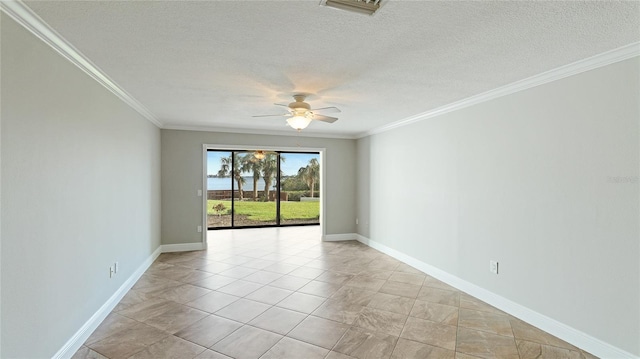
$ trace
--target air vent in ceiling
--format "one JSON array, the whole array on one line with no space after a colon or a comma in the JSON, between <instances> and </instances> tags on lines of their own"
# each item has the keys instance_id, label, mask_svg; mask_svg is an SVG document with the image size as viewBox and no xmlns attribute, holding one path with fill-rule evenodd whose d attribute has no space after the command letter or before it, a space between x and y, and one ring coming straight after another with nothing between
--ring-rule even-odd
<instances>
[{"instance_id":1,"label":"air vent in ceiling","mask_svg":"<svg viewBox=\"0 0 640 359\"><path fill-rule=\"evenodd\" d=\"M359 13L369 15L373 15L380 7L380 0L326 0L324 3L326 6L338 9Z\"/></svg>"}]
</instances>

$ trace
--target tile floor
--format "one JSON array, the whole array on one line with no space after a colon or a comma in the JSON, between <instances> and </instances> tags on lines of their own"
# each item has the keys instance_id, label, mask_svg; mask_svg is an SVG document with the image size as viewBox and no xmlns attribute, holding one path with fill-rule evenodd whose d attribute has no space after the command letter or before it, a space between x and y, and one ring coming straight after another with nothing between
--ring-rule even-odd
<instances>
[{"instance_id":1,"label":"tile floor","mask_svg":"<svg viewBox=\"0 0 640 359\"><path fill-rule=\"evenodd\" d=\"M523 358L596 358L582 350L531 326L390 257L357 242L321 242L318 226L209 232L209 250L166 254L159 257L72 358L82 358L292 358L296 359L395 358Z\"/></svg>"}]
</instances>

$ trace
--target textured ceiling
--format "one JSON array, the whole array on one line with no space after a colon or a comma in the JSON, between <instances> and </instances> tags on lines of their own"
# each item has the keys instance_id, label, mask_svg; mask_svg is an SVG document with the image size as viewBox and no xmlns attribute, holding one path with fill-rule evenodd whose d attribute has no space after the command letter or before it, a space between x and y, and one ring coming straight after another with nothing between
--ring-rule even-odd
<instances>
[{"instance_id":1,"label":"textured ceiling","mask_svg":"<svg viewBox=\"0 0 640 359\"><path fill-rule=\"evenodd\" d=\"M335 124L313 122L304 133L354 136L379 127L609 50L640 41L640 2L542 2L502 1L498 2L434 1L386 1L375 16L366 16L327 8L312 1L26 1L27 5L62 36L154 114L165 127L228 129L263 131L294 131L285 126L284 118L251 118L259 114L281 113L282 109L271 103L292 101L290 95L296 92L312 93L308 100L312 107L337 106L343 110Z\"/></svg>"}]
</instances>

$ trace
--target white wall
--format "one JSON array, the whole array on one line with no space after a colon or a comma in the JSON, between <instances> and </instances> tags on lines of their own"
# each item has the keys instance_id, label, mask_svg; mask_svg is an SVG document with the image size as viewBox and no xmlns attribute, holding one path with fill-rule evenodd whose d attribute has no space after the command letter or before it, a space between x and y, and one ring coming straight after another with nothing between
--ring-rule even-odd
<instances>
[{"instance_id":1,"label":"white wall","mask_svg":"<svg viewBox=\"0 0 640 359\"><path fill-rule=\"evenodd\" d=\"M640 58L624 61L363 139L358 140L359 188L369 189L358 197L360 234L588 334L625 351L640 355L640 319L639 138ZM490 258L500 261L500 273L497 277L488 271Z\"/></svg>"},{"instance_id":2,"label":"white wall","mask_svg":"<svg viewBox=\"0 0 640 359\"><path fill-rule=\"evenodd\" d=\"M196 243L202 241L202 235L196 232L196 227L202 223L202 198L196 196L196 190L203 187L203 144L237 145L281 147L291 147L326 148L325 188L326 198L324 205L326 210L326 234L355 233L356 193L356 169L354 165L356 158L356 141L349 139L332 139L295 136L276 136L172 130L162 130L162 244Z\"/></svg>"},{"instance_id":3,"label":"white wall","mask_svg":"<svg viewBox=\"0 0 640 359\"><path fill-rule=\"evenodd\" d=\"M1 154L2 310L2 358L43 358L53 356L160 244L160 130L135 112L108 91L2 13L1 26L2 62ZM109 267L116 259L120 264L120 273L109 280Z\"/></svg>"}]
</instances>

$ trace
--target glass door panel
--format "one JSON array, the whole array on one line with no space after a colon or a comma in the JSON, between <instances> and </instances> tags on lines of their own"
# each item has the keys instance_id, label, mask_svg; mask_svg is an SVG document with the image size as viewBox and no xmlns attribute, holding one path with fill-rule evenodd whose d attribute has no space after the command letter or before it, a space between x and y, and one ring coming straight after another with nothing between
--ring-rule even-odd
<instances>
[{"instance_id":1,"label":"glass door panel","mask_svg":"<svg viewBox=\"0 0 640 359\"><path fill-rule=\"evenodd\" d=\"M303 224L319 224L320 208L320 159L318 153L282 153L281 164L282 171L281 182L280 224L284 225Z\"/></svg>"},{"instance_id":2,"label":"glass door panel","mask_svg":"<svg viewBox=\"0 0 640 359\"><path fill-rule=\"evenodd\" d=\"M226 228L232 226L232 193L234 189L233 179L231 176L232 152L228 151L207 151L207 224L208 228Z\"/></svg>"},{"instance_id":3,"label":"glass door panel","mask_svg":"<svg viewBox=\"0 0 640 359\"><path fill-rule=\"evenodd\" d=\"M254 151L238 151L233 153L237 159L236 169L238 167L237 176L238 188L242 188L242 191L238 191L238 196L234 198L234 227L277 225L277 203L276 199L277 191L273 190L277 188L277 162L278 154L274 152Z\"/></svg>"},{"instance_id":4,"label":"glass door panel","mask_svg":"<svg viewBox=\"0 0 640 359\"><path fill-rule=\"evenodd\" d=\"M208 150L207 155L207 227L211 229L289 225L319 224L320 208L320 176L319 153L280 152L270 151L240 151Z\"/></svg>"}]
</instances>

